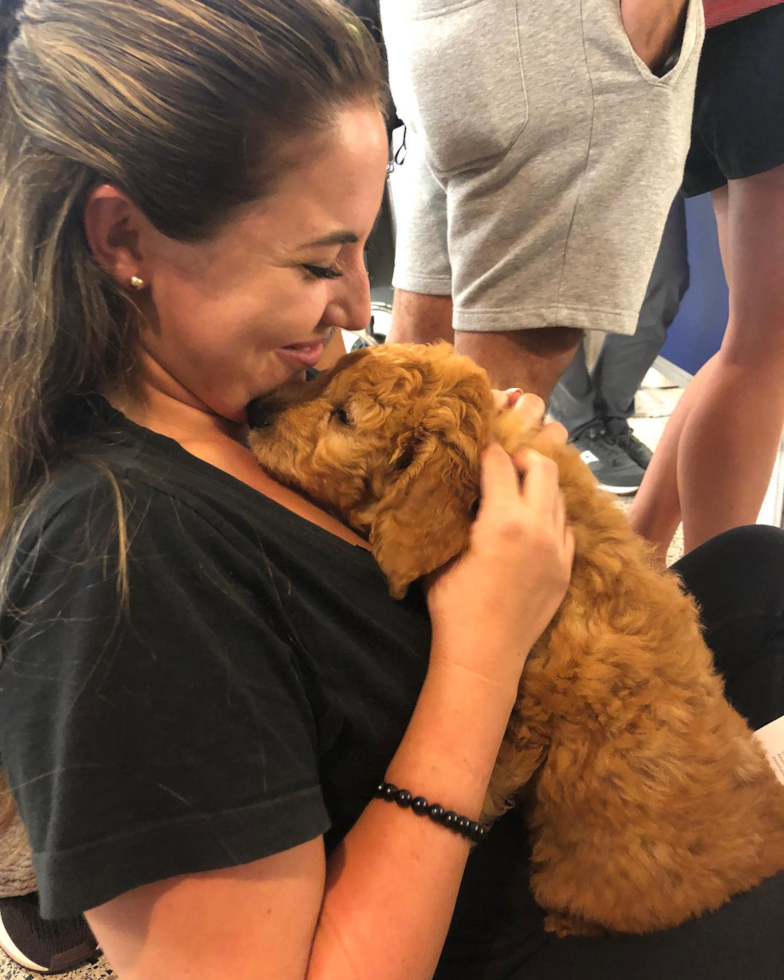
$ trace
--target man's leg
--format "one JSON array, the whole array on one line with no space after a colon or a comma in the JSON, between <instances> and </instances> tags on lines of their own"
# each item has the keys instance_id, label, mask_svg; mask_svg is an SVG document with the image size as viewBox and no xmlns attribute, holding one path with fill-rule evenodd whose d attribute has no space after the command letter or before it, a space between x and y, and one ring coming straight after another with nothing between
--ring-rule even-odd
<instances>
[{"instance_id":1,"label":"man's leg","mask_svg":"<svg viewBox=\"0 0 784 980\"><path fill-rule=\"evenodd\" d=\"M570 440L593 425L601 423L601 417L596 405L596 392L592 378L587 366L585 346L581 342L572 360L553 389L548 407L551 416L566 427Z\"/></svg>"},{"instance_id":2,"label":"man's leg","mask_svg":"<svg viewBox=\"0 0 784 980\"><path fill-rule=\"evenodd\" d=\"M454 332L452 328L452 320L453 308L451 296L442 296L417 293L402 289L395 289L391 325L387 343L435 343L439 341L454 342Z\"/></svg>"},{"instance_id":3,"label":"man's leg","mask_svg":"<svg viewBox=\"0 0 784 980\"><path fill-rule=\"evenodd\" d=\"M520 386L547 396L571 360L584 329L633 334L669 205L675 194L688 142L689 117L702 32L701 4L691 0L680 57L666 84L648 78L631 53L618 7L604 0L591 0L581 5L532 0L525 21L518 20L515 4L499 5L490 24L485 4L409 5L383 0L381 6L394 100L418 142L432 182L445 192L436 251L446 242L444 274L431 275L432 254L414 239L431 222L431 210L401 202L406 213L399 228L395 288L418 294L452 295L456 347L482 364L499 387ZM424 328L417 326L423 303L402 298L393 339L428 339L446 334L447 303L433 304L440 310ZM412 181L415 200L422 205L424 181Z\"/></svg>"},{"instance_id":4,"label":"man's leg","mask_svg":"<svg viewBox=\"0 0 784 980\"><path fill-rule=\"evenodd\" d=\"M667 93L627 71L628 42L610 5L589 3L581 11L566 3L531 8L521 39L528 111L527 127L506 155L489 165L446 176L449 255L452 269L456 347L483 363L496 383L532 389L546 399L573 357L583 329L625 334L634 332L667 215L678 188L678 174L686 152L701 25L701 8L694 4L677 76ZM560 97L554 101L552 81L558 65L570 64L568 79L559 71ZM651 141L652 125L660 138ZM578 38L580 51L571 47Z\"/></svg>"},{"instance_id":5,"label":"man's leg","mask_svg":"<svg viewBox=\"0 0 784 980\"><path fill-rule=\"evenodd\" d=\"M419 134L410 125L407 129L405 160L393 173L393 198L396 208L396 239L392 322L387 340L391 343L431 343L454 340L452 325L453 308L451 295L452 279L447 240L447 201L445 189L435 178L426 160L423 142Z\"/></svg>"},{"instance_id":6,"label":"man's leg","mask_svg":"<svg viewBox=\"0 0 784 980\"><path fill-rule=\"evenodd\" d=\"M555 384L574 356L583 335L583 330L565 327L541 328L500 333L459 331L455 336L455 345L458 352L468 355L486 369L494 386L501 389L519 387L528 392L536 393L547 402Z\"/></svg>"},{"instance_id":7,"label":"man's leg","mask_svg":"<svg viewBox=\"0 0 784 980\"><path fill-rule=\"evenodd\" d=\"M593 375L599 413L611 435L621 434L628 429L627 421L634 413L635 396L644 378L664 344L668 329L676 315L689 284L689 270L687 250L684 199L678 194L670 211L641 311L636 333L632 336L608 335L602 348Z\"/></svg>"}]
</instances>

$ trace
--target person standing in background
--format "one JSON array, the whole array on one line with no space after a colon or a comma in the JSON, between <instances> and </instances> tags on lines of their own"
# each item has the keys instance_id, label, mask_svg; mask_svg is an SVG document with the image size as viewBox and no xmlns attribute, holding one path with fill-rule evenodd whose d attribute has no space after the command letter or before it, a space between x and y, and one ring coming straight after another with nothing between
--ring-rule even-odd
<instances>
[{"instance_id":1,"label":"person standing in background","mask_svg":"<svg viewBox=\"0 0 784 980\"><path fill-rule=\"evenodd\" d=\"M723 530L756 522L770 479L784 426L784 126L784 5L778 0L705 0L707 35L697 83L692 147L687 158L684 191L686 197L712 192L723 265L729 288L729 319L720 351L696 374L671 417L629 515L636 530L655 544L662 557L681 519L686 552Z\"/></svg>"},{"instance_id":2,"label":"person standing in background","mask_svg":"<svg viewBox=\"0 0 784 980\"><path fill-rule=\"evenodd\" d=\"M637 330L633 336L610 334L606 336L595 366L589 371L583 345L554 388L549 405L550 415L566 427L570 440L580 451L603 489L619 494L632 493L639 488L652 456L651 452L634 434L628 421L634 414L636 393L661 349L689 285L689 279L684 200L679 194L672 204L640 315Z\"/></svg>"},{"instance_id":3,"label":"person standing in background","mask_svg":"<svg viewBox=\"0 0 784 980\"><path fill-rule=\"evenodd\" d=\"M382 27L388 54L392 95L408 133L398 224L395 301L390 340L429 342L445 338L488 370L492 381L502 388L520 386L547 399L587 329L633 335L670 205L679 185L686 154L703 23L700 0L555 0L474 0L381 0Z\"/></svg>"}]
</instances>

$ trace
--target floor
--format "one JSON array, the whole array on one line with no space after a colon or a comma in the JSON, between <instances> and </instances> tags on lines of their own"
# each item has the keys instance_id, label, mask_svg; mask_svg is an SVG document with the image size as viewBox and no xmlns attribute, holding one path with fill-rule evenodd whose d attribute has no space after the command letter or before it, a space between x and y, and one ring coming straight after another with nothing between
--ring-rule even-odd
<instances>
[{"instance_id":1,"label":"floor","mask_svg":"<svg viewBox=\"0 0 784 980\"><path fill-rule=\"evenodd\" d=\"M94 962L69 973L57 975L64 980L110 980L117 976L110 968L105 960L101 957ZM18 967L0 952L0 980L37 980L42 975L31 973L24 969Z\"/></svg>"}]
</instances>

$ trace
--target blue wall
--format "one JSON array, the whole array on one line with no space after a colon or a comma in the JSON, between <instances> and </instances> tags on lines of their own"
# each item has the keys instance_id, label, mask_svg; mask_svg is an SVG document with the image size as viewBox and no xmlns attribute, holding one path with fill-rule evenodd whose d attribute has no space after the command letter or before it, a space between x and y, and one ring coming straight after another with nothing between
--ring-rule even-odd
<instances>
[{"instance_id":1,"label":"blue wall","mask_svg":"<svg viewBox=\"0 0 784 980\"><path fill-rule=\"evenodd\" d=\"M728 291L721 263L715 222L710 193L686 201L686 217L690 274L690 287L685 296L678 315L671 326L661 356L693 375L720 347L728 316Z\"/></svg>"}]
</instances>

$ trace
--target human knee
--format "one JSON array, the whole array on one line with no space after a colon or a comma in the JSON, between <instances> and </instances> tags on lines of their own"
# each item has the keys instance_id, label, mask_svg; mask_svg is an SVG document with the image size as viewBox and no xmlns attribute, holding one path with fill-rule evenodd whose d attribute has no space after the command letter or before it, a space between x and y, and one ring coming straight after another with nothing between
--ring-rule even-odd
<instances>
[{"instance_id":1,"label":"human knee","mask_svg":"<svg viewBox=\"0 0 784 980\"><path fill-rule=\"evenodd\" d=\"M529 353L543 359L567 359L566 364L570 362L584 335L583 329L558 326L520 331L515 334L515 340L518 345Z\"/></svg>"}]
</instances>

